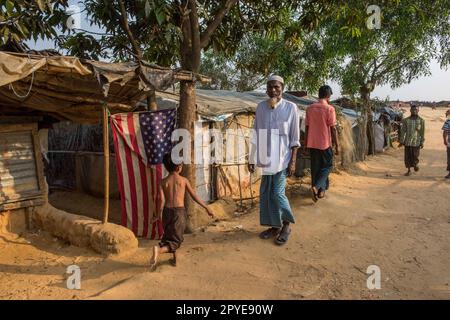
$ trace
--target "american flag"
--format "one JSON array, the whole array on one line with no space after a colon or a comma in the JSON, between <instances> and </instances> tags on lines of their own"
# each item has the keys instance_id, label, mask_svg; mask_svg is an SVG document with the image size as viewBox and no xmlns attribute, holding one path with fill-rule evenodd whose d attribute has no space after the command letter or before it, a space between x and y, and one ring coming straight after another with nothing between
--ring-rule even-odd
<instances>
[{"instance_id":1,"label":"american flag","mask_svg":"<svg viewBox=\"0 0 450 320\"><path fill-rule=\"evenodd\" d=\"M122 210L122 224L132 230L136 236L154 239L161 239L163 232L162 221L156 218L162 201L157 190L163 176L162 160L164 155L171 151L171 136L176 124L176 108L157 111L120 114L111 115L111 122L116 158L116 163Z\"/></svg>"}]
</instances>

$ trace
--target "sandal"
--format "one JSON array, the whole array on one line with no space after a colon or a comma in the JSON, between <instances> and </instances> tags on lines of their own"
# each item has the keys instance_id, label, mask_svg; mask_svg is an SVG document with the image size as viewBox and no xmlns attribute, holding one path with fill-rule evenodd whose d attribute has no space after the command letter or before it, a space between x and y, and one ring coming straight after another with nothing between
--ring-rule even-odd
<instances>
[{"instance_id":1,"label":"sandal","mask_svg":"<svg viewBox=\"0 0 450 320\"><path fill-rule=\"evenodd\" d=\"M320 199L324 198L325 196L325 191L323 190L319 192L318 197Z\"/></svg>"},{"instance_id":2,"label":"sandal","mask_svg":"<svg viewBox=\"0 0 450 320\"><path fill-rule=\"evenodd\" d=\"M288 241L290 233L291 233L291 228L289 227L285 227L281 232L277 238L275 239L275 243L278 245L284 245Z\"/></svg>"},{"instance_id":3,"label":"sandal","mask_svg":"<svg viewBox=\"0 0 450 320\"><path fill-rule=\"evenodd\" d=\"M315 202L319 201L318 200L317 194L314 187L312 187L311 190L311 196L313 201Z\"/></svg>"},{"instance_id":4,"label":"sandal","mask_svg":"<svg viewBox=\"0 0 450 320\"><path fill-rule=\"evenodd\" d=\"M271 227L264 231L259 234L259 237L262 239L269 239L276 236L279 232L279 228Z\"/></svg>"},{"instance_id":5,"label":"sandal","mask_svg":"<svg viewBox=\"0 0 450 320\"><path fill-rule=\"evenodd\" d=\"M175 267L176 267L177 263L177 259L176 254L174 251L172 259L169 260L170 264Z\"/></svg>"}]
</instances>

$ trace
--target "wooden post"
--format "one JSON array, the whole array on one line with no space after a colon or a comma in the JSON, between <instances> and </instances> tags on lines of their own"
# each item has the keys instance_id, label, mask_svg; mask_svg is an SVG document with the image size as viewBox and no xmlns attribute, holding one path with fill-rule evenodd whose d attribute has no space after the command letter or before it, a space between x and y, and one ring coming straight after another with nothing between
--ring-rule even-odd
<instances>
[{"instance_id":1,"label":"wooden post","mask_svg":"<svg viewBox=\"0 0 450 320\"><path fill-rule=\"evenodd\" d=\"M238 181L239 185L240 201L240 211L241 213L243 209L243 205L242 200L243 202L242 196L241 179L240 170L240 166L239 164L237 165L238 169Z\"/></svg>"},{"instance_id":2,"label":"wooden post","mask_svg":"<svg viewBox=\"0 0 450 320\"><path fill-rule=\"evenodd\" d=\"M31 230L32 228L32 207L28 207L25 209L26 225L27 230Z\"/></svg>"},{"instance_id":3,"label":"wooden post","mask_svg":"<svg viewBox=\"0 0 450 320\"><path fill-rule=\"evenodd\" d=\"M156 97L156 93L155 90L151 90L148 96L147 97L147 110L150 111L156 111L157 109Z\"/></svg>"},{"instance_id":4,"label":"wooden post","mask_svg":"<svg viewBox=\"0 0 450 320\"><path fill-rule=\"evenodd\" d=\"M109 136L108 115L108 111L105 103L103 106L103 140L104 162L104 203L103 224L108 223L109 203Z\"/></svg>"},{"instance_id":5,"label":"wooden post","mask_svg":"<svg viewBox=\"0 0 450 320\"><path fill-rule=\"evenodd\" d=\"M253 173L249 172L249 184L250 190L251 204L252 209L254 204L253 199L252 183L252 174Z\"/></svg>"}]
</instances>

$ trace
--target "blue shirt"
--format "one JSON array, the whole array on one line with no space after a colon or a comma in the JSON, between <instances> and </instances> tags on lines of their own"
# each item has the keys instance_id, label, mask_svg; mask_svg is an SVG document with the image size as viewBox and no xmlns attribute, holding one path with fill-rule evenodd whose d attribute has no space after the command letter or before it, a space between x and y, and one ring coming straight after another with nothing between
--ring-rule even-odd
<instances>
[{"instance_id":1,"label":"blue shirt","mask_svg":"<svg viewBox=\"0 0 450 320\"><path fill-rule=\"evenodd\" d=\"M252 144L257 150L257 161L258 167L263 167L262 174L275 174L287 168L291 158L291 148L300 146L300 139L299 114L297 106L293 103L283 99L281 99L272 110L267 101L260 102L257 106L254 127L254 131L252 135Z\"/></svg>"},{"instance_id":2,"label":"blue shirt","mask_svg":"<svg viewBox=\"0 0 450 320\"><path fill-rule=\"evenodd\" d=\"M444 124L442 128L442 130L446 131L447 133L447 146L450 147L450 119L447 119Z\"/></svg>"}]
</instances>

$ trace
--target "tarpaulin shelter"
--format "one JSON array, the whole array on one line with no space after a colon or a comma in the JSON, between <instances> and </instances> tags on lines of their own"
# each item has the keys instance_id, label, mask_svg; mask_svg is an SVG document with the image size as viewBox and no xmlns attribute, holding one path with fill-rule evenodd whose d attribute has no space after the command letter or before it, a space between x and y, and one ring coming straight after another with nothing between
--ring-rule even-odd
<instances>
[{"instance_id":1,"label":"tarpaulin shelter","mask_svg":"<svg viewBox=\"0 0 450 320\"><path fill-rule=\"evenodd\" d=\"M185 80L198 80L203 81L207 78L186 71L169 69L147 64L141 65L135 62L111 63L88 60L65 56L45 56L17 53L0 52L0 100L1 114L17 114L22 116L26 113L51 115L60 120L68 120L80 123L96 123L102 116L102 106L106 105L111 113L134 111L137 102L141 101L152 90L165 90L176 81Z\"/></svg>"},{"instance_id":2,"label":"tarpaulin shelter","mask_svg":"<svg viewBox=\"0 0 450 320\"><path fill-rule=\"evenodd\" d=\"M201 147L204 163L196 165L196 191L203 200L210 201L226 197L230 197L238 201L250 199L258 196L260 175L256 173L252 175L248 172L246 155L248 151L248 142L257 105L268 98L265 92L256 91L246 92L238 92L223 90L210 90L196 89L196 118L201 125L201 130L204 137ZM208 147L210 140L207 133L211 129L216 129L224 133L227 128L235 130L234 135L243 137L246 142L246 149L240 159L238 153L233 149L235 157L213 165L210 164L210 155ZM318 100L314 97L308 96L298 97L284 92L283 97L297 105L301 120L300 125L302 133L305 129L305 116L307 107ZM171 90L156 92L158 109L178 107L179 101L179 95ZM87 188L83 187L85 191L94 194L95 190L101 190L101 185L93 186L102 183L92 174L82 174L84 181L79 183L83 183ZM73 127L73 131L86 138L77 139L85 142L89 140L85 136L94 137L99 135L93 133L94 128L83 126L85 128ZM302 175L304 169L309 167L308 157L298 156L296 175ZM91 159L86 162L86 168L79 172L92 172L97 162ZM223 152L224 158L227 153L226 141L236 137L224 136ZM138 105L144 107L146 102L142 100ZM116 172L112 171L112 180ZM238 148L237 143L234 148Z\"/></svg>"},{"instance_id":3,"label":"tarpaulin shelter","mask_svg":"<svg viewBox=\"0 0 450 320\"><path fill-rule=\"evenodd\" d=\"M247 167L248 160L247 156L249 148L250 131L253 126L255 114L258 103L268 99L266 93L262 91L239 92L223 90L208 90L196 89L196 102L197 120L201 121L203 134L202 152L205 163L196 166L197 192L204 200L209 201L226 197L230 197L236 200L248 200L259 196L259 187L260 175L258 170L253 174L249 173ZM207 132L211 129L216 129L225 134L222 153L224 160L220 163L210 165L210 156L208 146L210 142ZM283 98L296 104L300 115L300 123L301 131L305 131L305 122L306 108L318 100L310 96L298 97L287 93L283 93ZM166 91L157 93L158 106L170 108L178 104L179 98L177 94ZM236 149L240 147L236 142L232 151L227 149L227 140L243 138L245 142L245 150L239 154ZM299 175L307 163L301 159L297 164L297 171ZM226 157L230 153L234 155L232 159ZM234 131L226 133L226 129L233 129Z\"/></svg>"},{"instance_id":4,"label":"tarpaulin shelter","mask_svg":"<svg viewBox=\"0 0 450 320\"><path fill-rule=\"evenodd\" d=\"M396 140L398 136L398 131L403 114L400 109L390 107L381 102L376 102L372 114L374 142L375 152L382 152L391 146L392 141ZM361 112L361 105L347 98L341 98L333 101L334 104L339 106L339 110L348 120L352 128L353 134L354 145L359 144L360 136L359 131ZM369 153L368 144L368 139L366 136L366 153Z\"/></svg>"},{"instance_id":5,"label":"tarpaulin shelter","mask_svg":"<svg viewBox=\"0 0 450 320\"><path fill-rule=\"evenodd\" d=\"M104 126L103 135L104 140L108 141L107 119L108 113L131 112L135 110L138 102L145 98L152 91L166 89L177 81L209 81L206 77L186 71L163 68L143 62L109 63L56 55L48 56L22 53L0 52L0 137L2 152L0 156L0 211L39 205L44 201L44 179L38 132L38 123L45 117L63 121L67 120L79 123L98 123L103 119ZM108 210L107 198L109 194L109 143L104 143L105 209L105 216Z\"/></svg>"}]
</instances>

